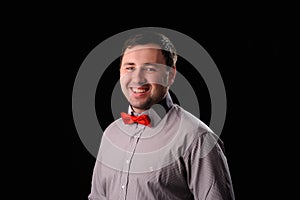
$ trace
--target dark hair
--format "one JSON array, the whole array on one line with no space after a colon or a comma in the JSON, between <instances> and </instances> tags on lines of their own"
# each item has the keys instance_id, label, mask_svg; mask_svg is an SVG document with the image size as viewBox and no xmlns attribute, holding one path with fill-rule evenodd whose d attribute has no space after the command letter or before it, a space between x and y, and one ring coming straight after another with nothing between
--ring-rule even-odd
<instances>
[{"instance_id":1,"label":"dark hair","mask_svg":"<svg viewBox=\"0 0 300 200\"><path fill-rule=\"evenodd\" d=\"M168 37L167 37L163 34L157 32L151 31L144 31L137 34L130 36L125 42L122 49L122 53L120 59L121 62L125 51L127 48L131 48L137 45L139 45L150 44L150 43L159 45L161 49L163 55L166 61L166 65L170 67L171 67L175 66L177 59L177 53L175 48L173 44Z\"/></svg>"}]
</instances>

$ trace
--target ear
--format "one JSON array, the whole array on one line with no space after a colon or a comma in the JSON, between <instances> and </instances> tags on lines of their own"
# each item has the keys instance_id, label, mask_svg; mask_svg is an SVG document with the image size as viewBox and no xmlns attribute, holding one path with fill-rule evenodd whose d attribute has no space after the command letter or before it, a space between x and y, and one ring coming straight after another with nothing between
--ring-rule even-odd
<instances>
[{"instance_id":1,"label":"ear","mask_svg":"<svg viewBox=\"0 0 300 200\"><path fill-rule=\"evenodd\" d=\"M176 66L174 66L170 69L169 74L168 86L171 86L174 82L176 75L177 69L176 71Z\"/></svg>"}]
</instances>

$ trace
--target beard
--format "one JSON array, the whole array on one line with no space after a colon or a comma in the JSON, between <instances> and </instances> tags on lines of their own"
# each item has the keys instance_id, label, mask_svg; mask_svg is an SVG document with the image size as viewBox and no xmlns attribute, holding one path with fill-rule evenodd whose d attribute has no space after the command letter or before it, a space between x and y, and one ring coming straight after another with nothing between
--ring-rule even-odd
<instances>
[{"instance_id":1,"label":"beard","mask_svg":"<svg viewBox=\"0 0 300 200\"><path fill-rule=\"evenodd\" d=\"M143 99L139 99L131 98L128 100L130 105L134 108L142 110L146 110L150 108L155 104L161 101L165 97L167 93L167 89L163 89L158 93L155 94L157 95L150 96L147 98Z\"/></svg>"},{"instance_id":2,"label":"beard","mask_svg":"<svg viewBox=\"0 0 300 200\"><path fill-rule=\"evenodd\" d=\"M131 100L129 100L129 104L134 108L140 109L142 110L146 110L150 108L154 103L154 100L151 98L149 98L143 101Z\"/></svg>"}]
</instances>

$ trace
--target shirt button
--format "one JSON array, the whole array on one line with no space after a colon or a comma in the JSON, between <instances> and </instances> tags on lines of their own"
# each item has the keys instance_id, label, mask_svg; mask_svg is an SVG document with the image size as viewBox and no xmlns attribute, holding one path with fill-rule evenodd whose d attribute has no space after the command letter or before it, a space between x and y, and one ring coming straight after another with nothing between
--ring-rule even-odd
<instances>
[{"instance_id":1,"label":"shirt button","mask_svg":"<svg viewBox=\"0 0 300 200\"><path fill-rule=\"evenodd\" d=\"M128 160L126 160L126 162L128 165L130 161Z\"/></svg>"},{"instance_id":2,"label":"shirt button","mask_svg":"<svg viewBox=\"0 0 300 200\"><path fill-rule=\"evenodd\" d=\"M122 185L121 188L124 189L125 189L125 185Z\"/></svg>"}]
</instances>

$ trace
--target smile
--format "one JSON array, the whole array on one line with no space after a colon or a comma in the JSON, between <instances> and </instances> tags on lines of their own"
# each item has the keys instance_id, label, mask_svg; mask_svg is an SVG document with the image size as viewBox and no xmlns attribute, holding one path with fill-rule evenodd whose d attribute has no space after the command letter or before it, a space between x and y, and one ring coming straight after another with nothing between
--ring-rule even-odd
<instances>
[{"instance_id":1,"label":"smile","mask_svg":"<svg viewBox=\"0 0 300 200\"><path fill-rule=\"evenodd\" d=\"M150 90L150 87L146 87L145 86L141 87L130 87L130 89L133 93L137 94L141 94L146 93Z\"/></svg>"}]
</instances>

